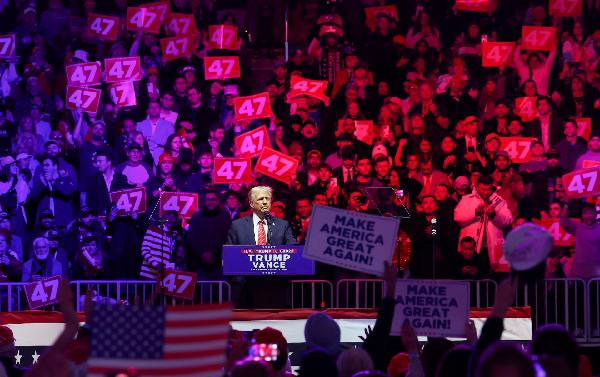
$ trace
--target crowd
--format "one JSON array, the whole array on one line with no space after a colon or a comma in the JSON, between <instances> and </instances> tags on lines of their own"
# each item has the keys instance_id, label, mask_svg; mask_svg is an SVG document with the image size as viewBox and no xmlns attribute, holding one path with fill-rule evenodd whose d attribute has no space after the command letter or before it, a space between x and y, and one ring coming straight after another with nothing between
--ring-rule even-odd
<instances>
[{"instance_id":1,"label":"crowd","mask_svg":"<svg viewBox=\"0 0 600 377\"><path fill-rule=\"evenodd\" d=\"M581 18L549 16L547 4L537 1L500 1L496 10L485 13L459 11L451 1L293 1L289 2L292 45L288 61L276 60L270 80L257 84L253 78L252 55L265 47L235 15L254 6L266 10L272 2L173 0L170 11L192 14L197 26L195 50L186 57L166 62L156 34L119 28L116 42L101 40L86 31L90 13L126 17L126 7L137 5L138 1L0 1L0 34L15 34L16 56L0 60L0 272L2 281L28 281L57 274L74 279L153 279L160 268L174 268L198 272L200 280L222 279L220 252L232 221L249 213L247 191L258 184L274 188L272 215L288 221L299 244L305 241L313 204L402 218L399 245L407 246L395 263L408 270L413 278L485 278L509 271L502 253L503 237L513 226L556 218L575 239L574 246L557 246L548 260L548 277L596 278L600 271L600 226L597 222L599 198L568 199L561 179L565 173L600 164L600 36L596 1L584 1ZM93 114L65 108L65 65L139 55L143 76L135 84L137 106L116 107L105 84L98 113ZM273 149L298 159L298 169L289 183L255 172L252 184L213 184L214 158L236 156L235 137L263 125L267 127ZM237 121L233 106L235 97L268 91L274 115L257 121ZM240 56L242 78L225 80L204 80L203 57L223 55ZM156 208L162 194L175 191L199 194L199 210L189 219L181 219L176 212ZM522 25L556 27L557 44L548 52L521 49ZM290 79L298 76L328 81L329 104L315 97L289 98ZM239 25L237 51L208 49L207 29L212 24ZM517 47L505 66L483 68L481 52L485 41L516 41ZM127 214L111 200L110 192L137 187L146 188L147 212ZM516 155L500 145L504 137L533 137L527 162L515 163ZM532 119L526 119L514 100L534 96ZM319 277L332 279L349 273L319 265ZM387 11L377 12L369 23L364 20L365 8L388 5ZM582 129L580 118L588 118L592 128ZM268 42L276 48L281 41L277 35ZM365 120L373 126L364 131Z\"/></svg>"}]
</instances>

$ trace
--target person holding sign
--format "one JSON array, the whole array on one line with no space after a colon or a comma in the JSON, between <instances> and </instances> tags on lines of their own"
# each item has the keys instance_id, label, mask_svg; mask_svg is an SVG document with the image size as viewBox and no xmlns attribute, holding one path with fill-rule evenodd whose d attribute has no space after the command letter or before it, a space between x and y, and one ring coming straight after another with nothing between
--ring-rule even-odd
<instances>
[{"instance_id":1,"label":"person holding sign","mask_svg":"<svg viewBox=\"0 0 600 377\"><path fill-rule=\"evenodd\" d=\"M537 52L533 52L527 56L526 63L523 62L522 57L522 49L520 43L515 50L514 57L515 68L519 78L519 85L523 85L526 81L531 79L537 84L538 94L545 96L549 96L548 89L550 76L556 54L557 46L553 47L548 57L545 61L542 60L542 56Z\"/></svg>"},{"instance_id":2,"label":"person holding sign","mask_svg":"<svg viewBox=\"0 0 600 377\"><path fill-rule=\"evenodd\" d=\"M594 130L592 133L588 142L588 151L579 157L576 164L576 170L582 169L585 161L590 161L600 163L600 130Z\"/></svg>"},{"instance_id":3,"label":"person holding sign","mask_svg":"<svg viewBox=\"0 0 600 377\"><path fill-rule=\"evenodd\" d=\"M569 209L566 203L561 211L560 225L569 233L575 236L575 251L571 268L568 278L590 279L600 276L600 224L597 220L597 211L594 205L590 204L585 204L582 209L581 223L575 222L568 217Z\"/></svg>"}]
</instances>

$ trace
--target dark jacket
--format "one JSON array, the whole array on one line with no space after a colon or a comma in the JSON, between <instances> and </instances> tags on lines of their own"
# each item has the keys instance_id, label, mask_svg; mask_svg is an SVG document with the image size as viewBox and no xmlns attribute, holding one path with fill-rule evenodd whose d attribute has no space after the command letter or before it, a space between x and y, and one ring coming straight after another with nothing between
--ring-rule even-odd
<instances>
[{"instance_id":1,"label":"dark jacket","mask_svg":"<svg viewBox=\"0 0 600 377\"><path fill-rule=\"evenodd\" d=\"M256 245L254 231L253 216L247 216L234 221L232 223L227 236L226 244L231 245ZM296 244L297 242L293 236L292 231L287 221L272 217L270 218L268 225L267 243L271 245L281 245Z\"/></svg>"}]
</instances>

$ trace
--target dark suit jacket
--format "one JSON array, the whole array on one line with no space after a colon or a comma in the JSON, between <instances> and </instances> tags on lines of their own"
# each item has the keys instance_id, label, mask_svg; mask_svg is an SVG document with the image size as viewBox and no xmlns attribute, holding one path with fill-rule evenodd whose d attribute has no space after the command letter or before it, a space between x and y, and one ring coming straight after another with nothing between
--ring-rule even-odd
<instances>
[{"instance_id":1,"label":"dark suit jacket","mask_svg":"<svg viewBox=\"0 0 600 377\"><path fill-rule=\"evenodd\" d=\"M459 159L464 159L464 157L467 152L466 140L465 136L460 138L456 139L456 147L455 152ZM483 156L483 151L484 151L480 136L478 135L476 138L476 150L480 152Z\"/></svg>"},{"instance_id":2,"label":"dark suit jacket","mask_svg":"<svg viewBox=\"0 0 600 377\"><path fill-rule=\"evenodd\" d=\"M99 215L103 215L109 211L111 206L110 196L110 192L126 189L132 187L127 182L127 178L121 173L115 171L113 177L110 188L108 188L101 172L97 172L94 176L87 177L82 184L87 195L86 200L86 204Z\"/></svg>"},{"instance_id":3,"label":"dark suit jacket","mask_svg":"<svg viewBox=\"0 0 600 377\"><path fill-rule=\"evenodd\" d=\"M248 216L236 220L232 222L227 236L226 245L256 245L254 231L253 216ZM276 218L272 216L268 223L267 243L271 245L281 245L296 244L297 242L287 221Z\"/></svg>"},{"instance_id":4,"label":"dark suit jacket","mask_svg":"<svg viewBox=\"0 0 600 377\"><path fill-rule=\"evenodd\" d=\"M549 144L553 146L560 142L563 135L563 129L562 122L559 116L552 112L549 123ZM541 123L539 118L537 118L524 124L524 132L522 132L528 136L537 138L540 141L542 141Z\"/></svg>"}]
</instances>

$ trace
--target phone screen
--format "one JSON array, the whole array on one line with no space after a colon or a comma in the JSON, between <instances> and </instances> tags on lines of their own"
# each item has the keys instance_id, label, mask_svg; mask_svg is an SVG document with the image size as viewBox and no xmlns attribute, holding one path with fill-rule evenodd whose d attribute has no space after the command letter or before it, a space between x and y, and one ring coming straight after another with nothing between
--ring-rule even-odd
<instances>
[{"instance_id":1,"label":"phone screen","mask_svg":"<svg viewBox=\"0 0 600 377\"><path fill-rule=\"evenodd\" d=\"M277 344L268 344L263 343L259 344L254 344L250 347L249 352L249 357L255 360L274 361L278 358L279 354L279 350Z\"/></svg>"}]
</instances>

